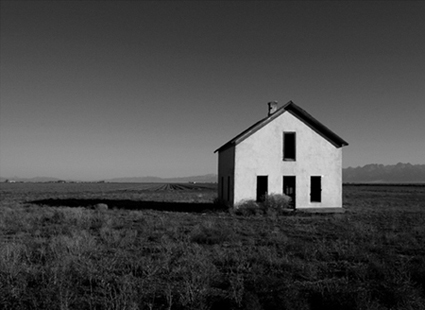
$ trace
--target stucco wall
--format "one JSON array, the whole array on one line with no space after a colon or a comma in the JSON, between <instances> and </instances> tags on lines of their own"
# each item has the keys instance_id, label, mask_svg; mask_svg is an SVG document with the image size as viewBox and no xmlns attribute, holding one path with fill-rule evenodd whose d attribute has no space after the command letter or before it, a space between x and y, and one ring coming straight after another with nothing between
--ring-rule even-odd
<instances>
[{"instance_id":1,"label":"stucco wall","mask_svg":"<svg viewBox=\"0 0 425 310\"><path fill-rule=\"evenodd\" d=\"M234 178L233 180L234 174L234 158L235 150L234 146L219 152L218 178L218 197L228 203L233 204L233 192ZM229 182L229 176L230 178L230 185Z\"/></svg>"},{"instance_id":2,"label":"stucco wall","mask_svg":"<svg viewBox=\"0 0 425 310\"><path fill-rule=\"evenodd\" d=\"M235 204L245 199L256 199L256 189L257 175L268 175L268 192L281 194L283 190L283 176L296 175L296 208L317 207L342 207L342 157L341 148L337 148L289 112L285 112L268 124L237 145L235 149L234 190L234 200ZM296 161L283 161L283 131L296 132ZM310 202L310 176L322 176L322 200L319 204Z\"/></svg>"}]
</instances>

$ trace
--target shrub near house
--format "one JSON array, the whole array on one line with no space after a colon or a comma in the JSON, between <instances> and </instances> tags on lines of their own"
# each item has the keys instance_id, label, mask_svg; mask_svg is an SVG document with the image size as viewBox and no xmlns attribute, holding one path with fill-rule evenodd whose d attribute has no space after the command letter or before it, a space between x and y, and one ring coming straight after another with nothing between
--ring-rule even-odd
<instances>
[{"instance_id":1,"label":"shrub near house","mask_svg":"<svg viewBox=\"0 0 425 310\"><path fill-rule=\"evenodd\" d=\"M249 200L243 201L236 206L235 207L234 213L238 215L243 215L247 216L252 215L264 215L273 216L286 214L290 211L294 210L290 197L285 195L279 194L273 194L265 196L264 200L258 202L254 200Z\"/></svg>"}]
</instances>

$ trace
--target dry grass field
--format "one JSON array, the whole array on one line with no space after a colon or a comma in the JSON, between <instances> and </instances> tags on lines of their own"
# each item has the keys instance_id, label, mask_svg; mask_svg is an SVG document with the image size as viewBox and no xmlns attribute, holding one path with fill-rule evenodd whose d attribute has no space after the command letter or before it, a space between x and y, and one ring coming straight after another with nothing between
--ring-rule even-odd
<instances>
[{"instance_id":1,"label":"dry grass field","mask_svg":"<svg viewBox=\"0 0 425 310\"><path fill-rule=\"evenodd\" d=\"M346 212L342 214L317 214L297 213L285 215L241 216L223 209L213 203L216 196L214 184L54 184L0 184L0 309L298 309L425 309L425 186L344 186L344 207ZM108 204L109 210L98 210L91 208L98 203Z\"/></svg>"}]
</instances>

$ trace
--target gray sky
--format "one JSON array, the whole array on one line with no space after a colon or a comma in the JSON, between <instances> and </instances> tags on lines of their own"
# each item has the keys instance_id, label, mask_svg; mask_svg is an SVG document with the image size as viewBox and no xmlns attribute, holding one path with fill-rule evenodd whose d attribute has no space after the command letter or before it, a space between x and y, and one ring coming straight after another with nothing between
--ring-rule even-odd
<instances>
[{"instance_id":1,"label":"gray sky","mask_svg":"<svg viewBox=\"0 0 425 310\"><path fill-rule=\"evenodd\" d=\"M267 101L277 100L281 105L292 100L351 144L343 150L343 167L372 163L393 164L400 162L425 164L425 2L394 1L362 2L196 2L30 1L1 1L0 76L0 177L18 177L48 176L68 179L95 180L115 177L151 175L169 177L216 173L217 159L213 151L267 114Z\"/></svg>"}]
</instances>

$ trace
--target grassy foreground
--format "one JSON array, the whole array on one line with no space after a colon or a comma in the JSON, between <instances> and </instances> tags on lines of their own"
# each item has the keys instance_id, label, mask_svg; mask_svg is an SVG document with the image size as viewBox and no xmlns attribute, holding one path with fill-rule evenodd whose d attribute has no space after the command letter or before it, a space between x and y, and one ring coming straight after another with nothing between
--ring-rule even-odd
<instances>
[{"instance_id":1,"label":"grassy foreground","mask_svg":"<svg viewBox=\"0 0 425 310\"><path fill-rule=\"evenodd\" d=\"M211 187L193 186L171 191L168 187L162 190L154 190L135 184L0 184L0 309L301 309L425 309L425 186L344 186L344 214L299 214L284 216L258 216L246 217L219 210L199 212L203 209L212 209L215 192ZM102 211L88 209L95 201L108 202L110 209ZM173 212L180 206L191 207L184 212Z\"/></svg>"}]
</instances>

